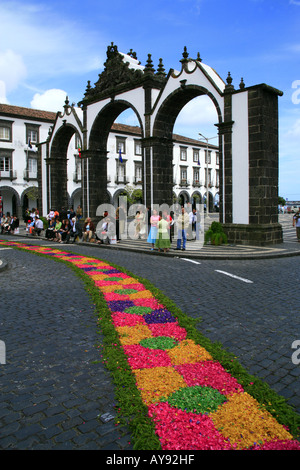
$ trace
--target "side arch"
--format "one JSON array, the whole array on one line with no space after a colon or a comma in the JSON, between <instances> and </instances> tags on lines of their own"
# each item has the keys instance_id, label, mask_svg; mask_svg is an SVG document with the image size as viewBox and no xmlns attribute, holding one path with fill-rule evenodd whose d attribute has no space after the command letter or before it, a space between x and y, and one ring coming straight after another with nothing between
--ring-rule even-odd
<instances>
[{"instance_id":1,"label":"side arch","mask_svg":"<svg viewBox=\"0 0 300 470\"><path fill-rule=\"evenodd\" d=\"M119 115L124 111L128 109L132 109L136 116L140 125L142 140L144 135L144 127L142 118L133 104L127 101L121 99L119 100L112 100L101 109L91 124L90 132L87 138L86 149L83 153L83 185L82 183L84 213L89 214L93 219L96 215L97 208L100 204L107 203L111 203L111 196L108 192L107 187L107 149L108 137L113 124Z\"/></svg>"},{"instance_id":2,"label":"side arch","mask_svg":"<svg viewBox=\"0 0 300 470\"><path fill-rule=\"evenodd\" d=\"M99 112L93 121L91 125L91 129L89 134L87 138L86 148L91 151L92 150L97 150L105 148L105 152L106 151L108 136L111 131L112 126L114 122L121 113L128 109L132 109L138 119L141 130L142 138L144 135L144 128L143 121L139 114L137 110L132 103L124 100L113 100L104 106Z\"/></svg>"},{"instance_id":3,"label":"side arch","mask_svg":"<svg viewBox=\"0 0 300 470\"><path fill-rule=\"evenodd\" d=\"M67 208L69 204L69 198L67 186L67 157L68 149L71 139L76 132L78 133L78 129L71 124L63 123L63 125L54 133L51 145L49 158L46 159L47 168L46 168L48 192L47 197L47 204L50 209L53 208L59 211L63 208Z\"/></svg>"}]
</instances>

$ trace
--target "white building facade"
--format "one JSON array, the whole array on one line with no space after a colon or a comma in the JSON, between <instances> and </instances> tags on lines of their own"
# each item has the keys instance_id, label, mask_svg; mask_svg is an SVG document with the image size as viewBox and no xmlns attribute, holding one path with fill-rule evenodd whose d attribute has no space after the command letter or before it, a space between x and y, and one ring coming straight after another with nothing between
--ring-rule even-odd
<instances>
[{"instance_id":1,"label":"white building facade","mask_svg":"<svg viewBox=\"0 0 300 470\"><path fill-rule=\"evenodd\" d=\"M55 113L25 108L3 104L0 104L0 187L1 205L0 210L4 213L8 212L12 215L16 215L20 218L26 208L37 207L39 176L39 160L38 145L47 139L49 128L52 125L56 115Z\"/></svg>"},{"instance_id":2,"label":"white building facade","mask_svg":"<svg viewBox=\"0 0 300 470\"><path fill-rule=\"evenodd\" d=\"M27 208L43 207L41 215L46 216L51 208L46 196L47 187L46 178L46 162L39 150L39 145L47 141L50 129L58 114L48 112L0 104L0 183L1 209L4 214L8 212L21 218ZM201 203L206 204L208 194L209 200L209 211L217 210L219 201L219 156L218 147L182 136L173 134L173 200L183 205ZM139 126L129 126L124 124L114 123L108 138L107 151L107 189L111 203L117 208L119 195L131 194L137 203L143 201L143 170L141 132ZM76 132L70 140L67 155L67 184L69 207L82 206L82 162L80 155L82 145L80 135ZM82 116L81 109L75 109L79 120ZM41 205L39 198L44 201Z\"/></svg>"}]
</instances>

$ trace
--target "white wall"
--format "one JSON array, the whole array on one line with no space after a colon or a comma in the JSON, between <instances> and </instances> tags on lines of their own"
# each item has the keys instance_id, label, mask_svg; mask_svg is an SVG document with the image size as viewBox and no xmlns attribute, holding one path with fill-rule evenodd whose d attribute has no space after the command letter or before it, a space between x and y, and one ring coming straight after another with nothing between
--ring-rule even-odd
<instances>
[{"instance_id":1,"label":"white wall","mask_svg":"<svg viewBox=\"0 0 300 470\"><path fill-rule=\"evenodd\" d=\"M232 120L234 120L232 138L232 183L233 223L242 224L249 224L249 148L248 125L248 91L232 95Z\"/></svg>"},{"instance_id":2,"label":"white wall","mask_svg":"<svg viewBox=\"0 0 300 470\"><path fill-rule=\"evenodd\" d=\"M37 187L38 183L37 179L29 179L28 181L24 179L24 171L26 167L27 152L37 152L37 148L34 144L31 149L29 149L26 135L26 124L33 125L34 126L39 125L39 142L43 142L47 139L50 123L34 120L30 118L2 116L0 115L2 121L6 120L12 123L12 142L0 141L0 148L3 150L7 149L10 153L12 150L12 169L16 178L12 179L4 178L5 174L3 173L0 182L0 188L3 198L3 207L5 212L10 211L12 214L12 191L5 190L1 190L1 187L7 187L11 188L21 197L24 191L28 188L33 187ZM30 204L35 205L37 201L30 201Z\"/></svg>"}]
</instances>

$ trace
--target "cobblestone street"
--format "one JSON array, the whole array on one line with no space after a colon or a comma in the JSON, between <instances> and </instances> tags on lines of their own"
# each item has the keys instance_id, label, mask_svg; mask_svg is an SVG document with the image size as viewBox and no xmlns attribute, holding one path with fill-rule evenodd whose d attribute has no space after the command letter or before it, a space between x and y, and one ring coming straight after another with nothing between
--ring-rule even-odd
<instances>
[{"instance_id":1,"label":"cobblestone street","mask_svg":"<svg viewBox=\"0 0 300 470\"><path fill-rule=\"evenodd\" d=\"M2 305L0 338L5 341L7 361L6 365L1 365L0 436L0 448L5 449L130 449L130 436L116 426L113 419L106 421L107 415L115 416L113 387L108 373L102 363L101 354L96 344L102 340L97 331L96 319L93 306L81 282L67 266L27 253L6 250L0 254L9 262L9 268L0 274Z\"/></svg>"},{"instance_id":2,"label":"cobblestone street","mask_svg":"<svg viewBox=\"0 0 300 470\"><path fill-rule=\"evenodd\" d=\"M131 437L127 430L116 425L112 417L116 415L113 384L102 362L101 353L97 346L101 340L92 303L79 278L65 265L30 253L1 247L0 257L8 266L0 272L2 304L0 339L6 343L7 364L1 366L0 449L92 449L115 450L132 448ZM297 294L300 274L298 257L265 260L261 259L240 261L204 260L195 262L175 257L155 256L83 245L64 245L63 249L107 260L128 269L134 274L146 278L173 300L184 312L194 318L202 318L197 328L210 339L219 342L235 355L248 372L261 378L300 412L300 367L292 363L292 342L299 339L299 300ZM228 277L225 272L237 277ZM32 243L46 243L41 240Z\"/></svg>"}]
</instances>

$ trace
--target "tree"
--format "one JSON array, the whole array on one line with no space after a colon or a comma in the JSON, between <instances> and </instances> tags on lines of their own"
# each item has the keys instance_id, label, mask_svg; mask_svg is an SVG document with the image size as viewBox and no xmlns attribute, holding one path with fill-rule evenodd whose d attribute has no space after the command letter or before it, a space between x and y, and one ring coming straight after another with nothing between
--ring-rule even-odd
<instances>
[{"instance_id":1,"label":"tree","mask_svg":"<svg viewBox=\"0 0 300 470\"><path fill-rule=\"evenodd\" d=\"M278 204L282 206L285 206L286 202L286 200L282 197L279 196L278 199Z\"/></svg>"},{"instance_id":2,"label":"tree","mask_svg":"<svg viewBox=\"0 0 300 470\"><path fill-rule=\"evenodd\" d=\"M143 194L141 189L136 189L130 185L128 183L126 186L125 184L125 189L128 202L129 205L141 202L142 200Z\"/></svg>"}]
</instances>

